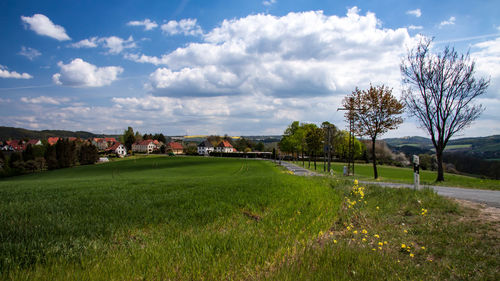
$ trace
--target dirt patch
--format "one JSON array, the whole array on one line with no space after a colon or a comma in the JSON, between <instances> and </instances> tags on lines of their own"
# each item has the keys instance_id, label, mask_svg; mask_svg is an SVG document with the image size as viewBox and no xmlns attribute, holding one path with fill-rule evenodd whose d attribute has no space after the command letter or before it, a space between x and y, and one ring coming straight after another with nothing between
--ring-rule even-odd
<instances>
[{"instance_id":1,"label":"dirt patch","mask_svg":"<svg viewBox=\"0 0 500 281\"><path fill-rule=\"evenodd\" d=\"M491 223L495 227L498 232L500 232L500 208L491 207L484 204L468 201L466 200L454 199L457 203L464 207L465 207L476 210L479 212L479 217L478 217L481 221Z\"/></svg>"}]
</instances>

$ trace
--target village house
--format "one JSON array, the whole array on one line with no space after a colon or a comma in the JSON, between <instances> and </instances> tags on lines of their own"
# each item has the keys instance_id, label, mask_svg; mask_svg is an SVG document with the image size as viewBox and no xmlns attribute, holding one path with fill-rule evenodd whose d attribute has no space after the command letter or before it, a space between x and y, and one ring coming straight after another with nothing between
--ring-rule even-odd
<instances>
[{"instance_id":1,"label":"village house","mask_svg":"<svg viewBox=\"0 0 500 281\"><path fill-rule=\"evenodd\" d=\"M55 145L60 138L58 137L49 137L47 140L48 144L51 145Z\"/></svg>"},{"instance_id":2,"label":"village house","mask_svg":"<svg viewBox=\"0 0 500 281\"><path fill-rule=\"evenodd\" d=\"M204 140L203 142L198 145L198 154L201 155L207 155L211 152L214 152L215 149L213 145L208 140Z\"/></svg>"},{"instance_id":3,"label":"village house","mask_svg":"<svg viewBox=\"0 0 500 281\"><path fill-rule=\"evenodd\" d=\"M168 152L172 152L172 153L177 155L178 154L182 154L183 152L183 147L181 143L175 142L171 142L166 145L166 151Z\"/></svg>"},{"instance_id":4,"label":"village house","mask_svg":"<svg viewBox=\"0 0 500 281\"><path fill-rule=\"evenodd\" d=\"M132 151L136 152L145 153L151 153L158 149L158 148L154 142L153 140L142 140L144 141L137 142L133 144L132 145Z\"/></svg>"},{"instance_id":5,"label":"village house","mask_svg":"<svg viewBox=\"0 0 500 281\"><path fill-rule=\"evenodd\" d=\"M125 146L122 144L118 142L115 142L112 146L106 149L106 151L110 153L114 153L119 157L124 157L127 155L127 151Z\"/></svg>"},{"instance_id":6,"label":"village house","mask_svg":"<svg viewBox=\"0 0 500 281\"><path fill-rule=\"evenodd\" d=\"M233 146L227 141L226 140L222 140L215 148L215 152L230 153L234 152Z\"/></svg>"}]
</instances>

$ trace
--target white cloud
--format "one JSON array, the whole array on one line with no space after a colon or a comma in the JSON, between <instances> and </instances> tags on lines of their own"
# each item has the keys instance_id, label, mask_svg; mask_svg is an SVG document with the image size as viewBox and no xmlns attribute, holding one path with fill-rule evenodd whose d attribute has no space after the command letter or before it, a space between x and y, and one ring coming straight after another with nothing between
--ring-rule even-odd
<instances>
[{"instance_id":1,"label":"white cloud","mask_svg":"<svg viewBox=\"0 0 500 281\"><path fill-rule=\"evenodd\" d=\"M44 96L41 96L37 97L32 97L34 98L26 97L21 97L20 100L25 103L38 104L44 104L59 105L66 102L70 101L70 99L68 98L63 98L65 97L60 98Z\"/></svg>"},{"instance_id":2,"label":"white cloud","mask_svg":"<svg viewBox=\"0 0 500 281\"><path fill-rule=\"evenodd\" d=\"M480 75L484 76L491 79L490 86L488 91L490 95L494 95L498 98L500 98L500 37L494 38L496 39L481 42L474 45L473 46L475 50L470 54L472 59L474 59L476 63L477 69Z\"/></svg>"},{"instance_id":3,"label":"white cloud","mask_svg":"<svg viewBox=\"0 0 500 281\"><path fill-rule=\"evenodd\" d=\"M418 18L421 17L421 11L420 9L417 9L413 10L408 10L406 13L406 14L411 15L412 15Z\"/></svg>"},{"instance_id":4,"label":"white cloud","mask_svg":"<svg viewBox=\"0 0 500 281\"><path fill-rule=\"evenodd\" d=\"M79 41L68 46L75 48L95 48L99 46L108 49L108 54L120 54L123 50L137 47L137 46L132 36L130 36L126 40L116 36L112 36L108 37L104 37L100 38L96 37L93 37Z\"/></svg>"},{"instance_id":5,"label":"white cloud","mask_svg":"<svg viewBox=\"0 0 500 281\"><path fill-rule=\"evenodd\" d=\"M454 25L456 20L457 19L453 16L452 16L447 20L443 21L439 24L439 28L441 28L448 25Z\"/></svg>"},{"instance_id":6,"label":"white cloud","mask_svg":"<svg viewBox=\"0 0 500 281\"><path fill-rule=\"evenodd\" d=\"M118 78L116 77L123 72L123 68L116 66L98 67L82 60L83 59L77 58L65 65L61 62L57 63L60 68L60 73L53 74L53 80L55 84L77 87L99 87L109 85Z\"/></svg>"},{"instance_id":7,"label":"white cloud","mask_svg":"<svg viewBox=\"0 0 500 281\"><path fill-rule=\"evenodd\" d=\"M84 39L78 42L72 44L69 46L76 48L96 48L98 45L98 37L92 37L88 39Z\"/></svg>"},{"instance_id":8,"label":"white cloud","mask_svg":"<svg viewBox=\"0 0 500 281\"><path fill-rule=\"evenodd\" d=\"M201 27L197 24L197 20L195 19L183 19L179 21L172 20L165 24L161 25L161 28L163 32L169 35L173 35L182 34L187 36L188 35L194 36L203 34Z\"/></svg>"},{"instance_id":9,"label":"white cloud","mask_svg":"<svg viewBox=\"0 0 500 281\"><path fill-rule=\"evenodd\" d=\"M266 6L270 6L276 3L278 1L276 0L266 0L261 3Z\"/></svg>"},{"instance_id":10,"label":"white cloud","mask_svg":"<svg viewBox=\"0 0 500 281\"><path fill-rule=\"evenodd\" d=\"M30 79L34 77L27 73L23 73L21 74L15 71L9 71L8 68L2 65L0 65L0 78L5 78L24 79Z\"/></svg>"},{"instance_id":11,"label":"white cloud","mask_svg":"<svg viewBox=\"0 0 500 281\"><path fill-rule=\"evenodd\" d=\"M30 29L36 32L37 34L51 37L60 41L71 40L71 39L66 33L65 28L59 25L56 25L46 16L42 14L35 14L31 17L21 16L22 21L28 25Z\"/></svg>"},{"instance_id":12,"label":"white cloud","mask_svg":"<svg viewBox=\"0 0 500 281\"><path fill-rule=\"evenodd\" d=\"M420 30L424 28L421 26L410 25L409 27L408 25L408 29L413 30Z\"/></svg>"},{"instance_id":13,"label":"white cloud","mask_svg":"<svg viewBox=\"0 0 500 281\"><path fill-rule=\"evenodd\" d=\"M303 97L337 95L348 93L356 87L368 86L370 82L388 84L393 87L398 87L400 83L400 75L399 68L400 58L406 51L405 47L413 41L406 28L394 29L380 28L380 23L373 13L359 15L359 10L355 7L348 10L347 17L325 16L322 11L294 13L281 17L259 14L237 19L223 21L220 25L204 35L202 43L191 43L159 57L136 54L124 56L133 61L158 65L163 65L152 73L147 85L153 94L161 96L210 96L259 95L281 97Z\"/></svg>"},{"instance_id":14,"label":"white cloud","mask_svg":"<svg viewBox=\"0 0 500 281\"><path fill-rule=\"evenodd\" d=\"M157 27L158 27L158 25L155 21L151 21L151 20L146 18L145 20L141 21L131 21L126 24L129 26L144 26L144 30L149 31L147 30L151 30Z\"/></svg>"},{"instance_id":15,"label":"white cloud","mask_svg":"<svg viewBox=\"0 0 500 281\"><path fill-rule=\"evenodd\" d=\"M21 50L18 54L24 56L30 60L32 60L41 55L41 52L33 48L23 46L22 45Z\"/></svg>"}]
</instances>

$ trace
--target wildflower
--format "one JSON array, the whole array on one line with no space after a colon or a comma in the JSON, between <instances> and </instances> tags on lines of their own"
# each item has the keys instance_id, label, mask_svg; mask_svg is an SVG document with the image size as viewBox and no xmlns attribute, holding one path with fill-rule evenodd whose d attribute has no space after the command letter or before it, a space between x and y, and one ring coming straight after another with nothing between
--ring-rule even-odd
<instances>
[{"instance_id":1,"label":"wildflower","mask_svg":"<svg viewBox=\"0 0 500 281\"><path fill-rule=\"evenodd\" d=\"M353 234L357 234L358 232L359 231L355 230L354 229Z\"/></svg>"},{"instance_id":2,"label":"wildflower","mask_svg":"<svg viewBox=\"0 0 500 281\"><path fill-rule=\"evenodd\" d=\"M404 233L408 233L408 232L405 228Z\"/></svg>"},{"instance_id":3,"label":"wildflower","mask_svg":"<svg viewBox=\"0 0 500 281\"><path fill-rule=\"evenodd\" d=\"M374 248L372 248L372 251L376 251L376 249Z\"/></svg>"},{"instance_id":4,"label":"wildflower","mask_svg":"<svg viewBox=\"0 0 500 281\"><path fill-rule=\"evenodd\" d=\"M337 242L338 241L334 239L333 241L335 245Z\"/></svg>"},{"instance_id":5,"label":"wildflower","mask_svg":"<svg viewBox=\"0 0 500 281\"><path fill-rule=\"evenodd\" d=\"M354 181L354 185L358 185L358 180L356 178Z\"/></svg>"},{"instance_id":6,"label":"wildflower","mask_svg":"<svg viewBox=\"0 0 500 281\"><path fill-rule=\"evenodd\" d=\"M386 245L389 243L386 241L382 242Z\"/></svg>"},{"instance_id":7,"label":"wildflower","mask_svg":"<svg viewBox=\"0 0 500 281\"><path fill-rule=\"evenodd\" d=\"M333 235L333 232L331 231L330 230L329 235Z\"/></svg>"},{"instance_id":8,"label":"wildflower","mask_svg":"<svg viewBox=\"0 0 500 281\"><path fill-rule=\"evenodd\" d=\"M381 237L377 234L375 234L374 236L375 238L379 238Z\"/></svg>"},{"instance_id":9,"label":"wildflower","mask_svg":"<svg viewBox=\"0 0 500 281\"><path fill-rule=\"evenodd\" d=\"M347 226L347 227L348 232L351 228L350 226Z\"/></svg>"},{"instance_id":10,"label":"wildflower","mask_svg":"<svg viewBox=\"0 0 500 281\"><path fill-rule=\"evenodd\" d=\"M406 248L406 245L405 244L401 244L401 248L404 248L402 249Z\"/></svg>"},{"instance_id":11,"label":"wildflower","mask_svg":"<svg viewBox=\"0 0 500 281\"><path fill-rule=\"evenodd\" d=\"M427 249L423 246L420 248L423 250Z\"/></svg>"},{"instance_id":12,"label":"wildflower","mask_svg":"<svg viewBox=\"0 0 500 281\"><path fill-rule=\"evenodd\" d=\"M432 262L433 260L431 258L427 261Z\"/></svg>"},{"instance_id":13,"label":"wildflower","mask_svg":"<svg viewBox=\"0 0 500 281\"><path fill-rule=\"evenodd\" d=\"M323 235L323 231L320 231L318 235L321 236Z\"/></svg>"},{"instance_id":14,"label":"wildflower","mask_svg":"<svg viewBox=\"0 0 500 281\"><path fill-rule=\"evenodd\" d=\"M382 247L378 247L379 250L382 250Z\"/></svg>"},{"instance_id":15,"label":"wildflower","mask_svg":"<svg viewBox=\"0 0 500 281\"><path fill-rule=\"evenodd\" d=\"M414 256L414 254L412 253L410 253L410 257L413 258Z\"/></svg>"},{"instance_id":16,"label":"wildflower","mask_svg":"<svg viewBox=\"0 0 500 281\"><path fill-rule=\"evenodd\" d=\"M363 238L362 241L365 242L366 242L366 238Z\"/></svg>"},{"instance_id":17,"label":"wildflower","mask_svg":"<svg viewBox=\"0 0 500 281\"><path fill-rule=\"evenodd\" d=\"M397 262L400 263L400 260L398 258Z\"/></svg>"},{"instance_id":18,"label":"wildflower","mask_svg":"<svg viewBox=\"0 0 500 281\"><path fill-rule=\"evenodd\" d=\"M352 238L352 241L356 241L356 239L354 238Z\"/></svg>"},{"instance_id":19,"label":"wildflower","mask_svg":"<svg viewBox=\"0 0 500 281\"><path fill-rule=\"evenodd\" d=\"M379 206L377 206L376 209L379 210Z\"/></svg>"},{"instance_id":20,"label":"wildflower","mask_svg":"<svg viewBox=\"0 0 500 281\"><path fill-rule=\"evenodd\" d=\"M366 229L363 229L362 232L363 234L367 234L367 233Z\"/></svg>"},{"instance_id":21,"label":"wildflower","mask_svg":"<svg viewBox=\"0 0 500 281\"><path fill-rule=\"evenodd\" d=\"M297 214L300 215L302 213L299 211L297 211Z\"/></svg>"}]
</instances>

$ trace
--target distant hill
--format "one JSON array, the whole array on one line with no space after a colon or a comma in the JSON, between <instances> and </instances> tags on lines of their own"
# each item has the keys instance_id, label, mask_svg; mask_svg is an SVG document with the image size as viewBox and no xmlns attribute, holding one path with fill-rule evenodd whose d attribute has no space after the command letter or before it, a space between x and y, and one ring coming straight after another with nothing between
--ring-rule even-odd
<instances>
[{"instance_id":1,"label":"distant hill","mask_svg":"<svg viewBox=\"0 0 500 281\"><path fill-rule=\"evenodd\" d=\"M65 138L70 137L76 137L84 139L95 137L104 137L104 135L100 135L88 132L83 131L79 131L73 132L74 131L56 130L45 130L39 131L31 130L20 128L8 127L0 126L0 140L17 139L29 138L30 139L46 139L49 137L61 137Z\"/></svg>"},{"instance_id":2,"label":"distant hill","mask_svg":"<svg viewBox=\"0 0 500 281\"><path fill-rule=\"evenodd\" d=\"M460 152L473 155L485 159L500 159L500 135L491 135L493 136L483 137L463 138L450 140L444 152ZM391 149L408 154L413 154L430 153L434 152L434 148L432 142L429 138L419 137L405 137L401 138L393 138L383 139Z\"/></svg>"}]
</instances>

